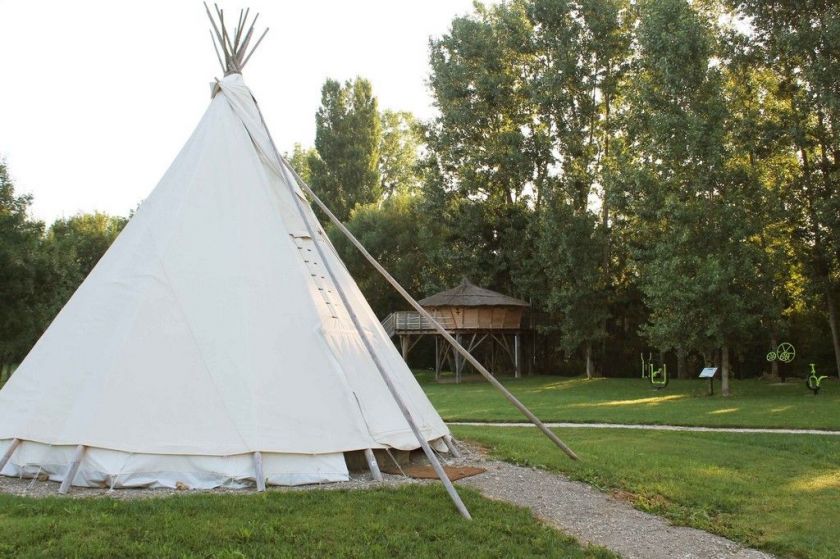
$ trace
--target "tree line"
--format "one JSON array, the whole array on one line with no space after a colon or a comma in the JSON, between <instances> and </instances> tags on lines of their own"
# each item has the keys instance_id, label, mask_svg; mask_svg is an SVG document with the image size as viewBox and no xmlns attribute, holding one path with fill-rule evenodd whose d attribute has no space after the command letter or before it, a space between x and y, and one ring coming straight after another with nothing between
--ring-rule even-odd
<instances>
[{"instance_id":1,"label":"tree line","mask_svg":"<svg viewBox=\"0 0 840 559\"><path fill-rule=\"evenodd\" d=\"M807 358L840 374L837 296L840 283L840 78L840 6L829 1L511 0L490 7L477 4L472 14L454 19L448 33L430 41L430 87L438 113L432 121L400 127L378 115L370 85L363 80L326 83L316 121L315 148L295 150L293 161L362 240L413 293L425 294L452 286L461 276L530 301L538 332L533 351L542 370L585 371L589 374L632 374L640 352L658 352L685 378L699 365L720 364L724 377L778 370L764 356L783 340L793 341ZM334 241L380 316L405 307L341 239ZM381 139L388 135L390 145L410 146L411 156L395 160Z\"/></svg>"},{"instance_id":2,"label":"tree line","mask_svg":"<svg viewBox=\"0 0 840 559\"><path fill-rule=\"evenodd\" d=\"M639 352L655 352L684 378L704 364L719 364L727 381L731 373L750 376L779 365L764 362L764 355L781 341L794 341L800 354L840 374L837 303L840 280L840 6L826 0L727 0L509 0L493 6L476 5L471 14L454 19L447 34L430 40L428 81L438 115L422 123L407 112L381 111L370 83L362 78L324 83L313 148L295 147L287 158L368 248L411 292L420 296L453 286L464 275L478 284L529 300L534 331L528 351L537 372L636 373ZM85 250L106 247L124 221L103 215L79 216L45 227L26 218L27 197L15 197L3 167L0 212L2 275L0 361L22 356L86 271ZM334 243L379 316L406 307L344 241L330 230Z\"/></svg>"}]
</instances>

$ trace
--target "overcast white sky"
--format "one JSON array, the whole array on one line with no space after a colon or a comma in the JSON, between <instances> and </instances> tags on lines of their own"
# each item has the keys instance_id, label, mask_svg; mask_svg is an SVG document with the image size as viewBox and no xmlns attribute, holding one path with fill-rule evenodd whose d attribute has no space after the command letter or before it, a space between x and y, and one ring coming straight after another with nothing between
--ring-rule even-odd
<instances>
[{"instance_id":1,"label":"overcast white sky","mask_svg":"<svg viewBox=\"0 0 840 559\"><path fill-rule=\"evenodd\" d=\"M209 84L220 72L210 41L206 16L200 0L109 0L0 0L0 52L3 58L3 76L0 85L0 156L6 159L18 191L34 194L33 215L50 223L56 217L97 210L125 215L148 195L180 149L209 103ZM246 6L261 13L259 22L272 28L243 74L256 95L280 150L289 150L296 141L310 146L314 139L314 114L320 101L320 88L327 76L343 80L359 75L370 78L382 108L409 110L424 119L434 112L426 85L428 38L446 33L453 17L471 12L472 0L240 0L219 3L231 15Z\"/></svg>"}]
</instances>

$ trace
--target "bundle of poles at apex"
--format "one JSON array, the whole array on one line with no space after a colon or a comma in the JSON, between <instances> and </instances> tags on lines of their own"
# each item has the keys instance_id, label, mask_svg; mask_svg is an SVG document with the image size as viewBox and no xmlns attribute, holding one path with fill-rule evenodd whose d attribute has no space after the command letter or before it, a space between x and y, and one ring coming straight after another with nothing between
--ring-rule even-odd
<instances>
[{"instance_id":1,"label":"bundle of poles at apex","mask_svg":"<svg viewBox=\"0 0 840 559\"><path fill-rule=\"evenodd\" d=\"M248 19L250 12L250 8L240 11L238 22L233 31L232 36L228 34L224 19L224 11L214 4L214 9L218 18L218 26L208 6L205 1L204 6L212 26L210 34L218 60L225 74L241 73L243 69L269 30L267 26L248 53L248 48L253 36L256 23L259 17L259 13L256 14L249 24ZM247 25L249 31L243 32Z\"/></svg>"}]
</instances>

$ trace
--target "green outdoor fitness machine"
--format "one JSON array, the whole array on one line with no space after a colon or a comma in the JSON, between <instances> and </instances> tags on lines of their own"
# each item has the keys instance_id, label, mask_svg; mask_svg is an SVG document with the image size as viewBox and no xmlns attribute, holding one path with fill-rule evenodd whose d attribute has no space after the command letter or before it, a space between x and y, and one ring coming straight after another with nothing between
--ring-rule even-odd
<instances>
[{"instance_id":1,"label":"green outdoor fitness machine","mask_svg":"<svg viewBox=\"0 0 840 559\"><path fill-rule=\"evenodd\" d=\"M811 362L810 367L810 374L806 380L806 386L813 392L816 397L820 389L820 383L829 376L818 376L815 371L815 364Z\"/></svg>"},{"instance_id":2,"label":"green outdoor fitness machine","mask_svg":"<svg viewBox=\"0 0 840 559\"><path fill-rule=\"evenodd\" d=\"M792 362L796 355L796 351L793 345L788 342L782 342L776 348L769 351L766 356L766 360L771 363L773 363L777 361L784 364L788 364ZM786 378L785 371L781 366L777 370L782 383L784 383Z\"/></svg>"},{"instance_id":3,"label":"green outdoor fitness machine","mask_svg":"<svg viewBox=\"0 0 840 559\"><path fill-rule=\"evenodd\" d=\"M649 353L647 361L646 361L643 353L641 353L642 371L642 378L648 378L650 383L658 389L665 388L668 384L669 381L666 364L663 362L660 368L656 368L653 362L651 353Z\"/></svg>"}]
</instances>

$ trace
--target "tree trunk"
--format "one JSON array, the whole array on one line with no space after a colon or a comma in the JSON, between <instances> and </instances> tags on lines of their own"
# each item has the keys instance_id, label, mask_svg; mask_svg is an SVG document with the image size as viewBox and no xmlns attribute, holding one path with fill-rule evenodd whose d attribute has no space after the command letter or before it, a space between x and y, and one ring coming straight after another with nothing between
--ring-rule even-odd
<instances>
[{"instance_id":1,"label":"tree trunk","mask_svg":"<svg viewBox=\"0 0 840 559\"><path fill-rule=\"evenodd\" d=\"M592 346L591 342L587 342L585 351L586 355L586 375L587 379L592 379L593 375L592 350Z\"/></svg>"},{"instance_id":2,"label":"tree trunk","mask_svg":"<svg viewBox=\"0 0 840 559\"><path fill-rule=\"evenodd\" d=\"M771 363L771 376L775 378L779 378L779 372L778 359L774 359ZM775 352L778 347L779 343L778 338L774 333L771 337L771 344L772 348L771 351Z\"/></svg>"},{"instance_id":3,"label":"tree trunk","mask_svg":"<svg viewBox=\"0 0 840 559\"><path fill-rule=\"evenodd\" d=\"M827 282L826 289L826 299L828 310L828 315L832 339L838 377L840 377L840 332L838 332L838 325L837 308L833 296L831 283Z\"/></svg>"},{"instance_id":4,"label":"tree trunk","mask_svg":"<svg viewBox=\"0 0 840 559\"><path fill-rule=\"evenodd\" d=\"M730 387L729 383L730 377L730 362L729 349L727 345L724 345L721 349L721 392L723 396L730 396Z\"/></svg>"},{"instance_id":5,"label":"tree trunk","mask_svg":"<svg viewBox=\"0 0 840 559\"><path fill-rule=\"evenodd\" d=\"M687 355L685 349L680 346L677 350L677 377L680 379L688 379L689 377L686 360Z\"/></svg>"}]
</instances>

